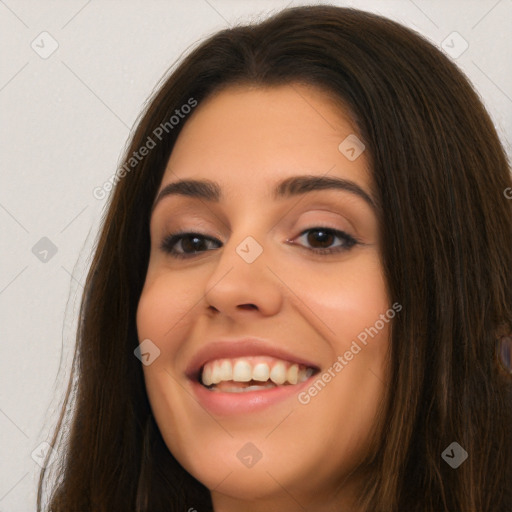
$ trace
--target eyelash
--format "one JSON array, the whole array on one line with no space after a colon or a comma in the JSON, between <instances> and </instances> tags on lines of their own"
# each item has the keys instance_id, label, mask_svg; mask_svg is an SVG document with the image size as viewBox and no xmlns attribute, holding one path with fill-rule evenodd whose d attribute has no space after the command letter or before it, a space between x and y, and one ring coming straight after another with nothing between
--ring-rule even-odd
<instances>
[{"instance_id":1,"label":"eyelash","mask_svg":"<svg viewBox=\"0 0 512 512\"><path fill-rule=\"evenodd\" d=\"M185 238L192 237L206 240L212 242L219 242L215 239L204 235L200 233L192 232L177 232L167 236L161 241L160 249L174 258L181 259L191 258L206 251L196 251L189 253L185 253L177 252L175 248L176 244ZM335 253L339 253L350 250L353 246L360 243L357 239L345 232L331 228L316 226L318 227L309 228L301 232L298 236L299 238L310 232L319 231L328 235L332 235L344 241L344 245L333 248L315 249L306 249L318 255L326 255Z\"/></svg>"}]
</instances>

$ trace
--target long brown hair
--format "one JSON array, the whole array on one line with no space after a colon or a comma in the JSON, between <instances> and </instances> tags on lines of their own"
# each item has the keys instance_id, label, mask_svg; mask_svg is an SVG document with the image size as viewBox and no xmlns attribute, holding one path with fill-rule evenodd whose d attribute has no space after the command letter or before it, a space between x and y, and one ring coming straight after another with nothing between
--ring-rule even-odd
<instances>
[{"instance_id":1,"label":"long brown hair","mask_svg":"<svg viewBox=\"0 0 512 512\"><path fill-rule=\"evenodd\" d=\"M496 337L512 331L512 203L503 193L511 184L510 167L492 121L468 80L448 58L415 32L387 19L359 10L329 6L289 8L261 23L227 29L216 33L191 52L160 86L140 118L125 156L124 167L111 198L83 295L75 356L68 390L52 444L62 443L60 464L52 466L58 474L50 494L49 507L53 512L88 511L156 511L211 510L210 492L179 465L168 450L151 415L140 362L133 353L138 344L135 315L148 264L150 247L149 226L150 209L174 144L186 118L162 131L157 141L154 131L191 99L199 104L218 89L235 84L266 86L299 83L317 85L349 109L366 146L381 212L382 261L391 301L401 303L402 311L393 321L391 340L391 381L378 448L369 465L371 472L360 499L361 511L492 512L512 510L512 395L510 379L496 365ZM440 455L453 442L460 443L469 457L455 470ZM141 161L127 163L150 136L157 143ZM46 470L41 470L37 511L41 509Z\"/></svg>"}]
</instances>

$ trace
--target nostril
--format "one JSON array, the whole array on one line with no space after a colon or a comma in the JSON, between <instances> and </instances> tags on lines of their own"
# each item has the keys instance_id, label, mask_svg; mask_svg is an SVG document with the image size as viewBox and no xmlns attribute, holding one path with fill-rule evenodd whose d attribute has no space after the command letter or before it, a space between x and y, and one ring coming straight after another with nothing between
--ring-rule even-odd
<instances>
[{"instance_id":1,"label":"nostril","mask_svg":"<svg viewBox=\"0 0 512 512\"><path fill-rule=\"evenodd\" d=\"M253 304L245 304L237 306L242 309L257 309L257 306Z\"/></svg>"}]
</instances>

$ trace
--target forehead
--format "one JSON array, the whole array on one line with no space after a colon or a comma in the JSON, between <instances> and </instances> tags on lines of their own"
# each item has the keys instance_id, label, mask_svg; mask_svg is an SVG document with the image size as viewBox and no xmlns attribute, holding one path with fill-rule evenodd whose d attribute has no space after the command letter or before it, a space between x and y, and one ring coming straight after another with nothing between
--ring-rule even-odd
<instances>
[{"instance_id":1,"label":"forehead","mask_svg":"<svg viewBox=\"0 0 512 512\"><path fill-rule=\"evenodd\" d=\"M288 84L274 87L231 86L218 92L201 103L187 120L175 144L162 181L163 186L173 180L187 178L212 178L225 189L234 193L241 188L248 188L254 192L265 189L270 190L272 183L297 174L308 174L334 176L352 180L371 189L371 178L365 152L352 162L340 149L340 145L349 137L359 136L357 130L346 109L329 94L319 88L298 84Z\"/></svg>"}]
</instances>

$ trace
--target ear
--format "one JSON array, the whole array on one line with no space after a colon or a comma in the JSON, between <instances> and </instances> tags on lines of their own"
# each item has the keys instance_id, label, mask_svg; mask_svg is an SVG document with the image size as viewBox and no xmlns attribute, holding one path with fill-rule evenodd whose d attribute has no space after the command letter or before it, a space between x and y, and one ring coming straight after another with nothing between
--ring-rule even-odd
<instances>
[{"instance_id":1,"label":"ear","mask_svg":"<svg viewBox=\"0 0 512 512\"><path fill-rule=\"evenodd\" d=\"M508 375L508 376L512 377L512 332L511 334L505 335L500 336L496 341L496 355L497 361L501 371Z\"/></svg>"}]
</instances>

